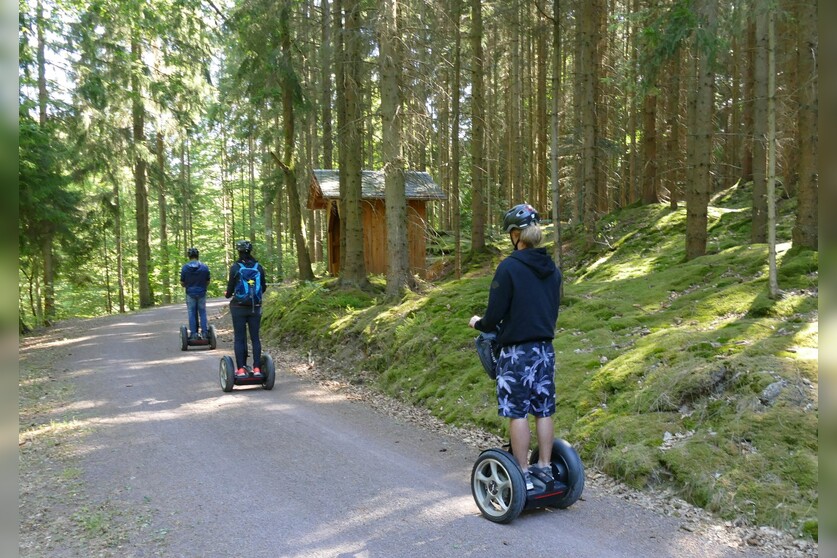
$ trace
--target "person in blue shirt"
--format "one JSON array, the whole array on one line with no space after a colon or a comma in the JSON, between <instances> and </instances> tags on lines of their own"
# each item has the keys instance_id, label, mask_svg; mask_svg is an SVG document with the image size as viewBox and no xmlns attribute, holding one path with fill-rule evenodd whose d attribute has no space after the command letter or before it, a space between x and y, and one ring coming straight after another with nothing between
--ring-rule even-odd
<instances>
[{"instance_id":1,"label":"person in blue shirt","mask_svg":"<svg viewBox=\"0 0 837 558\"><path fill-rule=\"evenodd\" d=\"M472 316L468 325L482 332L498 332L497 339L501 349L497 367L496 389L499 415L510 419L509 429L513 454L525 476L527 491L534 488L533 477L545 485L553 483L551 457L554 439L555 386L554 382L555 360L553 341L557 319L562 275L545 249L538 247L542 239L538 213L530 204L520 204L510 209L504 216L503 225L515 250L497 266L491 285L485 316ZM534 415L539 450L538 463L529 467L527 459L531 434L527 415Z\"/></svg>"},{"instance_id":2,"label":"person in blue shirt","mask_svg":"<svg viewBox=\"0 0 837 558\"><path fill-rule=\"evenodd\" d=\"M180 274L180 285L185 288L187 310L189 321L189 331L191 339L208 338L206 306L206 300L207 288L210 282L210 271L207 265L199 260L199 249L192 247L186 251L190 261L182 266Z\"/></svg>"}]
</instances>

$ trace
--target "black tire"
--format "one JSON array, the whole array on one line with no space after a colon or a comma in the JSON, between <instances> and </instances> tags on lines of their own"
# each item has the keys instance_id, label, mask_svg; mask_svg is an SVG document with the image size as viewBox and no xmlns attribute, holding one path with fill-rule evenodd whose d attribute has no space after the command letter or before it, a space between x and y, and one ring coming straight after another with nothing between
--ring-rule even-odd
<instances>
[{"instance_id":1,"label":"black tire","mask_svg":"<svg viewBox=\"0 0 837 558\"><path fill-rule=\"evenodd\" d=\"M575 449L565 440L556 438L554 442L551 457L554 480L561 482L567 486L567 493L552 506L561 509L566 509L577 501L583 492L585 481L585 474L583 465L579 456ZM538 462L539 450L536 445L531 454L530 465Z\"/></svg>"},{"instance_id":2,"label":"black tire","mask_svg":"<svg viewBox=\"0 0 837 558\"><path fill-rule=\"evenodd\" d=\"M526 490L524 476L512 454L500 449L490 449L481 453L474 465L472 470L471 481L472 495L482 515L487 519L496 523L508 523L516 518L523 510L526 502Z\"/></svg>"},{"instance_id":3,"label":"black tire","mask_svg":"<svg viewBox=\"0 0 837 558\"><path fill-rule=\"evenodd\" d=\"M185 325L180 327L181 350L185 352L188 348L188 329Z\"/></svg>"},{"instance_id":4,"label":"black tire","mask_svg":"<svg viewBox=\"0 0 837 558\"><path fill-rule=\"evenodd\" d=\"M214 325L208 326L209 346L212 350L216 349L217 345L217 340L216 331Z\"/></svg>"},{"instance_id":5,"label":"black tire","mask_svg":"<svg viewBox=\"0 0 837 558\"><path fill-rule=\"evenodd\" d=\"M265 377L265 379L262 385L264 390L272 390L275 382L275 366L272 358L270 355L262 354L260 361L260 368Z\"/></svg>"},{"instance_id":6,"label":"black tire","mask_svg":"<svg viewBox=\"0 0 837 558\"><path fill-rule=\"evenodd\" d=\"M231 392L235 384L235 368L231 357L225 356L220 359L219 372L221 389L225 392Z\"/></svg>"}]
</instances>

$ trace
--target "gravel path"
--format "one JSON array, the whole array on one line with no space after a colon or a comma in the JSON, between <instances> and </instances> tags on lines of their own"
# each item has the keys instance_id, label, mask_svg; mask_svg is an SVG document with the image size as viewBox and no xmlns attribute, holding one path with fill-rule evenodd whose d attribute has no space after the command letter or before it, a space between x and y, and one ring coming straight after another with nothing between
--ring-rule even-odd
<instances>
[{"instance_id":1,"label":"gravel path","mask_svg":"<svg viewBox=\"0 0 837 558\"><path fill-rule=\"evenodd\" d=\"M769 530L743 528L719 521L665 494L635 493L590 470L583 499L567 510L526 512L509 525L495 525L480 516L469 491L470 470L479 451L499 441L481 432L446 427L425 413L346 382L338 370L340 364L270 348L277 365L277 381L272 392L254 386L223 394L218 383L218 358L231 352L231 331L223 300L212 300L207 309L219 332L219 349L180 351L178 329L186 316L181 304L131 314L63 324L45 334L41 349L60 353L54 369L72 377L76 392L70 408L87 433L74 442L88 505L107 503L109 509L130 510L133 528L112 553L119 556L363 557L564 556L580 557L735 557L817 556L817 547ZM49 530L49 526L23 518L20 529ZM83 556L84 551L69 547L50 556ZM22 489L21 510L28 510Z\"/></svg>"}]
</instances>

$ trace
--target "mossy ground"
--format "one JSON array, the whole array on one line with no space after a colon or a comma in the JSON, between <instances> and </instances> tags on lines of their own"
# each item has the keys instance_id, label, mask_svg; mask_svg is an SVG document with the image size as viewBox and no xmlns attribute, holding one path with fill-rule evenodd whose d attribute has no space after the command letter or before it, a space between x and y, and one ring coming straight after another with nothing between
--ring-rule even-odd
<instances>
[{"instance_id":1,"label":"mossy ground","mask_svg":"<svg viewBox=\"0 0 837 558\"><path fill-rule=\"evenodd\" d=\"M795 200L779 200L778 280L784 296L774 301L768 295L768 246L750 243L750 189L742 186L715 197L709 212L707 255L685 262L685 207L674 210L662 205L627 208L601 221L596 251L576 252L578 229L566 229L565 287L556 339L558 402L556 430L578 448L585 462L635 487L662 484L676 488L686 499L726 518L741 518L752 524L773 526L817 538L818 490L818 252L789 249ZM346 374L373 380L382 391L426 408L450 424L479 426L505 436L507 423L497 416L492 381L483 373L473 349L474 331L466 326L470 316L484 313L493 268L509 252L505 238L497 238L496 250L466 260L462 280L440 279L395 304L384 302L382 278L373 278L373 293L341 290L332 279L284 287L269 293L263 321L264 337L345 359Z\"/></svg>"}]
</instances>

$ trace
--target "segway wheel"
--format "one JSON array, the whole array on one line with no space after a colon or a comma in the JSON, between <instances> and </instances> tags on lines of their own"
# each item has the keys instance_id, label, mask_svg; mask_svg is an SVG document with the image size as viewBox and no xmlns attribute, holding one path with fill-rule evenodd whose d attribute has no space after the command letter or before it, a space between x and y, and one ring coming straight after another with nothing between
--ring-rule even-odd
<instances>
[{"instance_id":1,"label":"segway wheel","mask_svg":"<svg viewBox=\"0 0 837 558\"><path fill-rule=\"evenodd\" d=\"M210 349L216 349L217 345L217 340L216 331L214 325L210 325L208 328L209 343Z\"/></svg>"},{"instance_id":2,"label":"segway wheel","mask_svg":"<svg viewBox=\"0 0 837 558\"><path fill-rule=\"evenodd\" d=\"M263 354L260 360L260 368L265 375L265 379L262 385L263 389L270 390L274 387L275 379L275 368L272 356Z\"/></svg>"},{"instance_id":3,"label":"segway wheel","mask_svg":"<svg viewBox=\"0 0 837 558\"><path fill-rule=\"evenodd\" d=\"M501 523L508 523L517 517L523 510L526 502L526 493L525 480L523 474L512 455L505 451L497 449L489 449L480 454L472 469L471 482L472 493L477 506L484 517L492 522Z\"/></svg>"},{"instance_id":4,"label":"segway wheel","mask_svg":"<svg viewBox=\"0 0 837 558\"><path fill-rule=\"evenodd\" d=\"M219 369L220 383L221 387L224 392L231 392L235 384L235 367L232 358L228 356L221 357Z\"/></svg>"},{"instance_id":5,"label":"segway wheel","mask_svg":"<svg viewBox=\"0 0 837 558\"><path fill-rule=\"evenodd\" d=\"M188 347L188 331L187 326L181 326L180 329L181 351L186 351Z\"/></svg>"},{"instance_id":6,"label":"segway wheel","mask_svg":"<svg viewBox=\"0 0 837 558\"><path fill-rule=\"evenodd\" d=\"M576 450L565 440L556 438L553 444L551 459L554 479L566 485L567 490L563 497L552 506L561 509L566 509L577 501L583 492L585 481L584 467ZM530 464L535 464L538 460L538 447L536 446L531 453Z\"/></svg>"}]
</instances>

